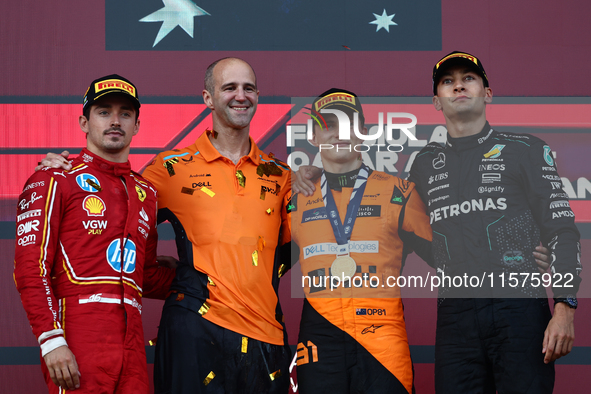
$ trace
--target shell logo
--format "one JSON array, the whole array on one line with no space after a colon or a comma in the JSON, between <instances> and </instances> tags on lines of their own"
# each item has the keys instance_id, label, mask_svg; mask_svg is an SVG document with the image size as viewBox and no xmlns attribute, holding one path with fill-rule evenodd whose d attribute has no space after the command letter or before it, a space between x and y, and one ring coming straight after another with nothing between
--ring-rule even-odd
<instances>
[{"instance_id":1,"label":"shell logo","mask_svg":"<svg viewBox=\"0 0 591 394\"><path fill-rule=\"evenodd\" d=\"M104 202L100 197L92 195L88 195L84 200L82 206L85 211L86 211L88 216L103 216L106 209L106 206Z\"/></svg>"}]
</instances>

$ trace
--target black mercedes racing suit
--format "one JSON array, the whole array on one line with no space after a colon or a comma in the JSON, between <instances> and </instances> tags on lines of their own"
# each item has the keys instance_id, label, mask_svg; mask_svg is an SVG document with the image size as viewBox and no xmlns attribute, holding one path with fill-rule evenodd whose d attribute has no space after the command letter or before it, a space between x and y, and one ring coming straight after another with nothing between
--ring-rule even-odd
<instances>
[{"instance_id":1,"label":"black mercedes racing suit","mask_svg":"<svg viewBox=\"0 0 591 394\"><path fill-rule=\"evenodd\" d=\"M445 146L430 142L415 158L409 179L417 185L417 190L428 208L433 234L433 257L442 283L439 290L435 368L438 393L524 393L551 393L554 381L554 367L543 363L542 346L544 331L551 316L545 290L552 275L554 295L576 294L580 281L579 274L581 270L579 235L570 206L549 147L539 138L524 134L503 133L493 130L487 122L482 131L476 135L460 138L449 138ZM532 252L540 242L551 249L552 257L551 273L539 274Z\"/></svg>"}]
</instances>

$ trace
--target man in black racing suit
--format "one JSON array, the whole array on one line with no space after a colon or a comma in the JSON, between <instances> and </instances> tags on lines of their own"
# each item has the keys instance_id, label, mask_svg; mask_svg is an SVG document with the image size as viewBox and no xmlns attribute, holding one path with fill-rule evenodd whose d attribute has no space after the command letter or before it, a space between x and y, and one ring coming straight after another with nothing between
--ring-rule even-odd
<instances>
[{"instance_id":1,"label":"man in black racing suit","mask_svg":"<svg viewBox=\"0 0 591 394\"><path fill-rule=\"evenodd\" d=\"M435 358L436 393L551 393L554 385L554 360L570 352L574 338L573 322L581 271L579 234L549 146L535 136L499 132L492 129L486 120L485 106L493 100L484 68L476 57L466 53L452 52L437 63L433 71L434 105L445 117L449 137L445 146L429 143L416 157L409 176L428 208L433 234L433 255L440 279ZM540 242L552 250L551 273L538 273L532 252ZM555 300L554 317L550 312L545 290L551 279Z\"/></svg>"}]
</instances>

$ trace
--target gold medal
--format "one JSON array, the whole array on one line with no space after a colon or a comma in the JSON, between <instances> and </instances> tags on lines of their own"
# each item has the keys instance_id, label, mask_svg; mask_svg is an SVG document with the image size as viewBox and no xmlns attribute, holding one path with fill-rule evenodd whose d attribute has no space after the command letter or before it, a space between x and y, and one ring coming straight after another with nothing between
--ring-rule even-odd
<instances>
[{"instance_id":1,"label":"gold medal","mask_svg":"<svg viewBox=\"0 0 591 394\"><path fill-rule=\"evenodd\" d=\"M349 256L338 256L333 262L331 266L331 275L336 276L340 278L347 277L351 278L355 275L357 266L355 260Z\"/></svg>"}]
</instances>

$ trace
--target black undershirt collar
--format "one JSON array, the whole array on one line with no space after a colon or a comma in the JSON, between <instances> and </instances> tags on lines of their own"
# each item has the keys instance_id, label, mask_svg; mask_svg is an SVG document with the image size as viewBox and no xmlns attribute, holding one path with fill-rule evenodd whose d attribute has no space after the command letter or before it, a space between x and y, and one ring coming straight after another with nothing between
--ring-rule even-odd
<instances>
[{"instance_id":1,"label":"black undershirt collar","mask_svg":"<svg viewBox=\"0 0 591 394\"><path fill-rule=\"evenodd\" d=\"M331 173L325 171L325 173L329 188L336 191L341 191L343 187L354 187L355 182L357 178L359 172L359 168L358 168L349 172L339 174ZM369 173L371 173L371 169L369 169Z\"/></svg>"}]
</instances>

